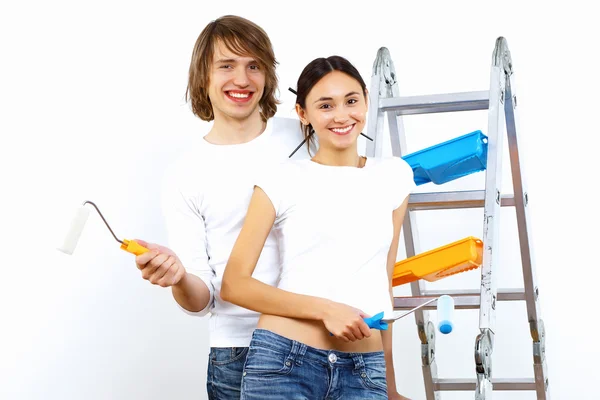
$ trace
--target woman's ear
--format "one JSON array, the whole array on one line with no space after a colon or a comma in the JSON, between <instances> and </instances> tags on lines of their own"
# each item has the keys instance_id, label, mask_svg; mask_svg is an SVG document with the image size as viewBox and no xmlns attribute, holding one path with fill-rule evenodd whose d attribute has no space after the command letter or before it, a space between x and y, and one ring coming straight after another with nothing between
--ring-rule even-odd
<instances>
[{"instance_id":1,"label":"woman's ear","mask_svg":"<svg viewBox=\"0 0 600 400\"><path fill-rule=\"evenodd\" d=\"M369 93L368 89L365 89L365 102L367 110L368 112L369 104Z\"/></svg>"},{"instance_id":2,"label":"woman's ear","mask_svg":"<svg viewBox=\"0 0 600 400\"><path fill-rule=\"evenodd\" d=\"M306 118L306 113L299 104L296 104L295 107L297 114L298 115L300 120L303 125L309 125L309 123L307 119Z\"/></svg>"}]
</instances>

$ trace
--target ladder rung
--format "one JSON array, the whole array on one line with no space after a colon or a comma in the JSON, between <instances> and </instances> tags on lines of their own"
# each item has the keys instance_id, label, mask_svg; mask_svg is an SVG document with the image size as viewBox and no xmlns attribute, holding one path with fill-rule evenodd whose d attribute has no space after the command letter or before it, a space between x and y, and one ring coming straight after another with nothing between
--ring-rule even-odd
<instances>
[{"instance_id":1,"label":"ladder rung","mask_svg":"<svg viewBox=\"0 0 600 400\"><path fill-rule=\"evenodd\" d=\"M526 299L524 289L520 288L514 288L512 289L498 289L497 294L497 299L500 301L523 301ZM464 296L477 295L481 294L479 290L427 290L423 292L424 296L434 297L438 297L444 294L455 297Z\"/></svg>"},{"instance_id":2,"label":"ladder rung","mask_svg":"<svg viewBox=\"0 0 600 400\"><path fill-rule=\"evenodd\" d=\"M536 384L533 378L503 378L499 379L492 379L493 390L507 391L536 390ZM434 382L434 390L443 391L472 391L476 389L476 379L436 379Z\"/></svg>"},{"instance_id":3,"label":"ladder rung","mask_svg":"<svg viewBox=\"0 0 600 400\"><path fill-rule=\"evenodd\" d=\"M425 291L422 296L404 297L394 297L394 310L410 310L431 299L433 299L445 294L449 295L453 297L456 309L478 309L480 304L480 291L476 290L468 291ZM497 292L497 301L521 301L525 300L525 294L524 289L499 289ZM422 310L435 310L438 302L434 302L429 305L422 307Z\"/></svg>"},{"instance_id":4,"label":"ladder rung","mask_svg":"<svg viewBox=\"0 0 600 400\"><path fill-rule=\"evenodd\" d=\"M408 208L411 210L432 210L445 209L468 208L476 208L484 206L485 190L474 190L472 191L438 192L424 193L414 193L410 195ZM501 195L501 206L515 206L513 194Z\"/></svg>"},{"instance_id":5,"label":"ladder rung","mask_svg":"<svg viewBox=\"0 0 600 400\"><path fill-rule=\"evenodd\" d=\"M379 107L384 111L395 111L400 115L409 115L446 112L485 110L489 109L489 90L483 91L465 92L442 94L414 96L407 96L388 98L384 98L380 100Z\"/></svg>"}]
</instances>

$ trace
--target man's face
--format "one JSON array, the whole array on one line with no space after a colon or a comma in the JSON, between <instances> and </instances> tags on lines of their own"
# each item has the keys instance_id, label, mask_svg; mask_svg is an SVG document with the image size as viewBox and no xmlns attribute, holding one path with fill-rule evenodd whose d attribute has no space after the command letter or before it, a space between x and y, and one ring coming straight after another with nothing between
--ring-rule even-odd
<instances>
[{"instance_id":1,"label":"man's face","mask_svg":"<svg viewBox=\"0 0 600 400\"><path fill-rule=\"evenodd\" d=\"M255 113L259 113L259 102L264 92L265 84L265 73L255 58L247 56L241 56L233 53L220 40L215 47L213 61L209 81L208 94L212 104L215 118L229 118L237 120L245 120Z\"/></svg>"}]
</instances>

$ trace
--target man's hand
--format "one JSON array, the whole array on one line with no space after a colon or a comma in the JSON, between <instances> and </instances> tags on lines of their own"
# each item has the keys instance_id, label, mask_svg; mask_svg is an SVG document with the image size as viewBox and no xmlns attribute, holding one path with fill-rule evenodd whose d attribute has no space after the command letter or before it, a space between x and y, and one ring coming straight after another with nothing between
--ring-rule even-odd
<instances>
[{"instance_id":1,"label":"man's hand","mask_svg":"<svg viewBox=\"0 0 600 400\"><path fill-rule=\"evenodd\" d=\"M163 287L169 287L177 285L186 274L185 269L176 255L173 251L166 247L136 239L135 241L150 250L149 251L136 257L135 259L137 267L142 272L142 278L147 280L156 285Z\"/></svg>"}]
</instances>

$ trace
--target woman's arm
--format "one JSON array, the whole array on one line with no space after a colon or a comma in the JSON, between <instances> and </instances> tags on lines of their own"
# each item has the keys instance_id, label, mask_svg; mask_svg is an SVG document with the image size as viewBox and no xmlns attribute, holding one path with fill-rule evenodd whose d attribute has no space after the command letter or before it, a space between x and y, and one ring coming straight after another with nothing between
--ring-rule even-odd
<instances>
[{"instance_id":1,"label":"woman's arm","mask_svg":"<svg viewBox=\"0 0 600 400\"><path fill-rule=\"evenodd\" d=\"M396 262L399 242L399 238L401 229L407 209L408 201L409 197L407 196L402 205L393 211L393 217L394 236L388 253L387 262L387 269L389 280L389 290L391 299L393 303L393 291L392 280L394 267ZM386 363L386 374L389 399L406 399L397 393L395 378L395 372L393 362L393 353L392 349L393 335L393 324L389 324L388 329L381 331L384 352Z\"/></svg>"},{"instance_id":2,"label":"woman's arm","mask_svg":"<svg viewBox=\"0 0 600 400\"><path fill-rule=\"evenodd\" d=\"M363 320L364 314L360 311L349 306L318 297L297 294L282 290L262 282L252 277L253 273L266 240L275 220L275 209L270 199L261 188L255 187L243 226L230 255L224 274L221 289L221 298L226 301L261 313L301 319L318 320L323 321L326 327L334 336L339 337L347 341L354 341L371 335L370 329Z\"/></svg>"}]
</instances>

